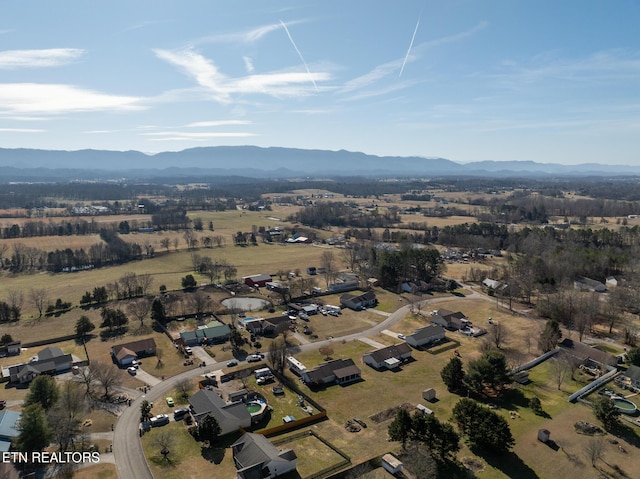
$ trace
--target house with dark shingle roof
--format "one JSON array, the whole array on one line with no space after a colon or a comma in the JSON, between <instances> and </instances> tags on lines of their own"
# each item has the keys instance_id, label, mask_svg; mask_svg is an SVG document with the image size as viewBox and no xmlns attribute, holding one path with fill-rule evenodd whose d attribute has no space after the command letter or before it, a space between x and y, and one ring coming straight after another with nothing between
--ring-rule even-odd
<instances>
[{"instance_id":1,"label":"house with dark shingle roof","mask_svg":"<svg viewBox=\"0 0 640 479\"><path fill-rule=\"evenodd\" d=\"M117 364L122 367L128 366L136 359L141 357L152 356L156 354L156 344L154 338L149 338L118 345L111 347L111 354Z\"/></svg>"},{"instance_id":2,"label":"house with dark shingle roof","mask_svg":"<svg viewBox=\"0 0 640 479\"><path fill-rule=\"evenodd\" d=\"M222 435L237 431L241 428L249 428L251 425L251 416L245 404L241 402L237 402L227 403L213 390L202 389L189 398L190 408L193 416L196 423L200 423L206 416L211 415L216 419L220 427Z\"/></svg>"},{"instance_id":3,"label":"house with dark shingle roof","mask_svg":"<svg viewBox=\"0 0 640 479\"><path fill-rule=\"evenodd\" d=\"M445 339L445 332L444 328L438 325L432 325L417 329L413 334L406 336L405 341L410 345L417 348L427 344L433 343L435 341Z\"/></svg>"},{"instance_id":4,"label":"house with dark shingle roof","mask_svg":"<svg viewBox=\"0 0 640 479\"><path fill-rule=\"evenodd\" d=\"M23 384L29 382L39 375L44 374L54 375L71 369L73 362L72 354L65 354L59 347L48 347L37 353L37 358L27 363L9 367L10 382L17 382Z\"/></svg>"},{"instance_id":5,"label":"house with dark shingle roof","mask_svg":"<svg viewBox=\"0 0 640 479\"><path fill-rule=\"evenodd\" d=\"M439 309L431 313L431 320L432 324L438 325L449 330L457 331L463 329L469 325L469 321L462 312L455 312L445 309Z\"/></svg>"},{"instance_id":6,"label":"house with dark shingle roof","mask_svg":"<svg viewBox=\"0 0 640 479\"><path fill-rule=\"evenodd\" d=\"M307 371L302 374L302 379L305 384L312 386L317 386L334 383L342 385L361 380L361 370L355 365L354 360L350 359L338 359L332 360L322 363L311 370Z\"/></svg>"},{"instance_id":7,"label":"house with dark shingle roof","mask_svg":"<svg viewBox=\"0 0 640 479\"><path fill-rule=\"evenodd\" d=\"M237 441L231 445L232 452L237 472L237 479L271 479L287 473L296 469L297 454L291 449L280 450L276 447L263 435L250 433L246 433Z\"/></svg>"},{"instance_id":8,"label":"house with dark shingle roof","mask_svg":"<svg viewBox=\"0 0 640 479\"><path fill-rule=\"evenodd\" d=\"M367 364L376 369L395 369L403 362L412 357L412 351L410 346L406 342L393 345L366 353L363 357L364 364Z\"/></svg>"},{"instance_id":9,"label":"house with dark shingle roof","mask_svg":"<svg viewBox=\"0 0 640 479\"><path fill-rule=\"evenodd\" d=\"M617 358L613 355L584 343L565 338L559 345L562 350L576 359L581 364L588 364L590 362L605 366L615 366L617 363Z\"/></svg>"},{"instance_id":10,"label":"house with dark shingle roof","mask_svg":"<svg viewBox=\"0 0 640 479\"><path fill-rule=\"evenodd\" d=\"M341 306L347 308L357 311L367 308L376 306L378 302L376 295L374 291L368 291L364 293L359 295L355 295L347 293L342 295L340 299Z\"/></svg>"}]
</instances>

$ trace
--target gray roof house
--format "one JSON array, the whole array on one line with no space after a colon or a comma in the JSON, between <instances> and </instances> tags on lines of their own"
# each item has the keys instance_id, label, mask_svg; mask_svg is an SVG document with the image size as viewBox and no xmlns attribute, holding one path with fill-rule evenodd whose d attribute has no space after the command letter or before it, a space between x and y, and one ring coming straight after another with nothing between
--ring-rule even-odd
<instances>
[{"instance_id":1,"label":"gray roof house","mask_svg":"<svg viewBox=\"0 0 640 479\"><path fill-rule=\"evenodd\" d=\"M417 329L413 334L406 336L405 341L410 345L417 348L445 338L445 332L444 328L438 325L432 325Z\"/></svg>"},{"instance_id":2,"label":"gray roof house","mask_svg":"<svg viewBox=\"0 0 640 479\"><path fill-rule=\"evenodd\" d=\"M13 438L14 439L20 434L16 426L21 417L21 413L10 410L5 410L0 413L0 452L8 452Z\"/></svg>"},{"instance_id":3,"label":"gray roof house","mask_svg":"<svg viewBox=\"0 0 640 479\"><path fill-rule=\"evenodd\" d=\"M142 357L155 355L156 351L156 344L154 338L149 338L118 345L111 347L111 354L117 364L123 367L131 364L133 360Z\"/></svg>"},{"instance_id":4,"label":"gray roof house","mask_svg":"<svg viewBox=\"0 0 640 479\"><path fill-rule=\"evenodd\" d=\"M37 375L46 374L53 375L71 369L73 362L72 354L65 354L59 347L48 347L37 353L37 359L33 360L28 363L16 365L9 368L10 382L27 383L34 379Z\"/></svg>"},{"instance_id":5,"label":"gray roof house","mask_svg":"<svg viewBox=\"0 0 640 479\"><path fill-rule=\"evenodd\" d=\"M591 362L606 366L615 366L617 363L617 358L614 356L600 349L591 346L584 343L565 338L559 345L562 350L576 359L580 364L587 364Z\"/></svg>"},{"instance_id":6,"label":"gray roof house","mask_svg":"<svg viewBox=\"0 0 640 479\"><path fill-rule=\"evenodd\" d=\"M237 479L271 479L289 472L296 469L297 456L292 449L280 450L275 446L263 435L250 433L245 433L238 441L231 445L232 452L237 472Z\"/></svg>"},{"instance_id":7,"label":"gray roof house","mask_svg":"<svg viewBox=\"0 0 640 479\"><path fill-rule=\"evenodd\" d=\"M579 290L593 292L605 292L606 288L605 284L595 280L589 278L583 277L578 277L574 282L574 287Z\"/></svg>"},{"instance_id":8,"label":"gray roof house","mask_svg":"<svg viewBox=\"0 0 640 479\"><path fill-rule=\"evenodd\" d=\"M410 346L406 342L394 345L393 345L366 353L363 357L364 363L376 369L381 369L385 368L390 369L395 369L404 361L412 357L412 351Z\"/></svg>"},{"instance_id":9,"label":"gray roof house","mask_svg":"<svg viewBox=\"0 0 640 479\"><path fill-rule=\"evenodd\" d=\"M202 389L189 398L190 409L197 424L207 415L212 415L217 421L221 429L221 436L236 431L242 428L249 428L251 425L251 416L244 403L240 402L230 403L225 403L215 391Z\"/></svg>"},{"instance_id":10,"label":"gray roof house","mask_svg":"<svg viewBox=\"0 0 640 479\"><path fill-rule=\"evenodd\" d=\"M347 293L342 295L340 299L341 306L347 308L357 311L367 308L372 307L377 305L378 301L376 295L374 291L368 291L364 293L359 295L355 295Z\"/></svg>"},{"instance_id":11,"label":"gray roof house","mask_svg":"<svg viewBox=\"0 0 640 479\"><path fill-rule=\"evenodd\" d=\"M468 326L469 322L463 312L455 312L445 309L441 309L431 312L431 320L432 324L438 325L450 330L454 330L454 331L463 329Z\"/></svg>"},{"instance_id":12,"label":"gray roof house","mask_svg":"<svg viewBox=\"0 0 640 479\"><path fill-rule=\"evenodd\" d=\"M312 386L317 386L334 383L342 385L361 380L361 370L355 365L354 360L350 359L336 359L322 363L313 369L302 373L302 379L305 384Z\"/></svg>"}]
</instances>

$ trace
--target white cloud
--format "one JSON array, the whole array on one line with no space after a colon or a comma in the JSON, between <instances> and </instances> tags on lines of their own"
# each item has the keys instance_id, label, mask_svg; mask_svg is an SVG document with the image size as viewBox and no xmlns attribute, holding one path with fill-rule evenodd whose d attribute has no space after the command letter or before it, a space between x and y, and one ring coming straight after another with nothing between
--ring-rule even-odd
<instances>
[{"instance_id":1,"label":"white cloud","mask_svg":"<svg viewBox=\"0 0 640 479\"><path fill-rule=\"evenodd\" d=\"M66 64L71 62L82 56L86 51L82 49L66 48L60 48L56 49L20 50L10 50L0 51L0 69L32 68L49 67L54 67Z\"/></svg>"},{"instance_id":2,"label":"white cloud","mask_svg":"<svg viewBox=\"0 0 640 479\"><path fill-rule=\"evenodd\" d=\"M0 114L58 114L70 112L89 111L127 110L136 110L143 109L140 98L135 97L106 94L69 85L57 84L9 83L0 85Z\"/></svg>"},{"instance_id":3,"label":"white cloud","mask_svg":"<svg viewBox=\"0 0 640 479\"><path fill-rule=\"evenodd\" d=\"M239 32L235 32L223 34L219 34L203 37L194 41L193 44L212 43L246 43L244 44L254 43L270 33L279 30L281 27L280 23L274 23L270 24L264 25L252 29ZM287 25L294 25L302 23L305 23L305 20L289 21Z\"/></svg>"},{"instance_id":4,"label":"white cloud","mask_svg":"<svg viewBox=\"0 0 640 479\"><path fill-rule=\"evenodd\" d=\"M40 129L35 129L15 128L0 128L0 132L6 132L27 133L38 133L47 131L48 130Z\"/></svg>"},{"instance_id":5,"label":"white cloud","mask_svg":"<svg viewBox=\"0 0 640 479\"><path fill-rule=\"evenodd\" d=\"M246 71L249 73L253 73L255 69L251 58L247 56L243 56L243 60L245 64Z\"/></svg>"},{"instance_id":6,"label":"white cloud","mask_svg":"<svg viewBox=\"0 0 640 479\"><path fill-rule=\"evenodd\" d=\"M233 94L267 94L275 97L292 96L303 96L312 92L313 86L317 82L331 80L331 75L327 72L304 73L300 72L280 72L246 76L237 78L231 78L219 72L214 63L200 54L190 49L172 51L156 49L154 51L158 57L178 67L191 77L201 86L205 88L215 101L225 104L231 103Z\"/></svg>"},{"instance_id":7,"label":"white cloud","mask_svg":"<svg viewBox=\"0 0 640 479\"><path fill-rule=\"evenodd\" d=\"M182 69L188 75L194 78L198 84L207 88L209 92L213 94L215 100L221 103L230 103L230 97L228 93L222 85L226 79L225 76L219 73L217 67L209 60L203 56L189 49L178 51L172 51L160 49L155 49L154 52L158 57Z\"/></svg>"},{"instance_id":8,"label":"white cloud","mask_svg":"<svg viewBox=\"0 0 640 479\"><path fill-rule=\"evenodd\" d=\"M235 125L247 125L252 123L250 121L242 120L220 120L218 121L208 121L196 122L190 123L184 126L191 128L210 127L222 126Z\"/></svg>"}]
</instances>

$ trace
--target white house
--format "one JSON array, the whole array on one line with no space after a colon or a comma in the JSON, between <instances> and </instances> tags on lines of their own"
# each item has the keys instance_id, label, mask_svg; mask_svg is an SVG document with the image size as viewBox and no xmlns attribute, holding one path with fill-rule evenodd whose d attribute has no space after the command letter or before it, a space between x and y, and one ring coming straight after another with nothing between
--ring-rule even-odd
<instances>
[{"instance_id":1,"label":"white house","mask_svg":"<svg viewBox=\"0 0 640 479\"><path fill-rule=\"evenodd\" d=\"M292 449L281 450L276 447L264 435L249 433L245 433L238 441L231 445L232 453L236 468L238 479L271 479L287 473L296 469L297 456Z\"/></svg>"},{"instance_id":2,"label":"white house","mask_svg":"<svg viewBox=\"0 0 640 479\"><path fill-rule=\"evenodd\" d=\"M416 330L413 334L406 336L405 340L410 345L416 348L428 344L432 343L435 341L445 339L445 332L444 328L438 325L431 325Z\"/></svg>"},{"instance_id":3,"label":"white house","mask_svg":"<svg viewBox=\"0 0 640 479\"><path fill-rule=\"evenodd\" d=\"M363 362L376 369L394 369L400 365L404 361L412 357L411 347L405 342L399 344L393 345L373 351L367 353L363 355Z\"/></svg>"}]
</instances>

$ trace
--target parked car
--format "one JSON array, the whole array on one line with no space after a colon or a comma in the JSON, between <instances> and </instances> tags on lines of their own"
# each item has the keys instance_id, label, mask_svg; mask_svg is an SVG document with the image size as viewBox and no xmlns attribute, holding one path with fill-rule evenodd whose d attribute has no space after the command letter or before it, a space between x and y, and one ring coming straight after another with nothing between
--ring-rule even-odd
<instances>
[{"instance_id":1,"label":"parked car","mask_svg":"<svg viewBox=\"0 0 640 479\"><path fill-rule=\"evenodd\" d=\"M260 355L256 354L252 354L247 356L247 362L258 362L262 360L262 358Z\"/></svg>"},{"instance_id":2,"label":"parked car","mask_svg":"<svg viewBox=\"0 0 640 479\"><path fill-rule=\"evenodd\" d=\"M127 370L130 375L135 376L137 372L137 368L133 366L129 367L128 366Z\"/></svg>"},{"instance_id":3,"label":"parked car","mask_svg":"<svg viewBox=\"0 0 640 479\"><path fill-rule=\"evenodd\" d=\"M189 355L192 355L193 353L192 348L190 346L186 346L185 348L185 352Z\"/></svg>"},{"instance_id":4,"label":"parked car","mask_svg":"<svg viewBox=\"0 0 640 479\"><path fill-rule=\"evenodd\" d=\"M150 419L151 425L153 427L158 427L163 426L167 424L169 424L170 420L169 416L166 414L160 414Z\"/></svg>"},{"instance_id":5,"label":"parked car","mask_svg":"<svg viewBox=\"0 0 640 479\"><path fill-rule=\"evenodd\" d=\"M256 382L259 385L264 385L269 383L274 382L274 380L273 376L264 376L257 379Z\"/></svg>"},{"instance_id":6,"label":"parked car","mask_svg":"<svg viewBox=\"0 0 640 479\"><path fill-rule=\"evenodd\" d=\"M166 400L167 406L172 407L176 406L175 405L174 400L172 397L167 397Z\"/></svg>"},{"instance_id":7,"label":"parked car","mask_svg":"<svg viewBox=\"0 0 640 479\"><path fill-rule=\"evenodd\" d=\"M403 334L398 334L397 337L398 339L405 340L406 338L407 337Z\"/></svg>"},{"instance_id":8,"label":"parked car","mask_svg":"<svg viewBox=\"0 0 640 479\"><path fill-rule=\"evenodd\" d=\"M174 420L178 421L183 419L185 415L186 415L191 411L187 408L180 408L173 411L174 419Z\"/></svg>"},{"instance_id":9,"label":"parked car","mask_svg":"<svg viewBox=\"0 0 640 479\"><path fill-rule=\"evenodd\" d=\"M238 365L238 361L234 359L227 362L226 365L228 367L233 367Z\"/></svg>"}]
</instances>

